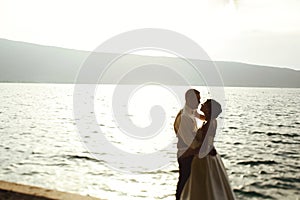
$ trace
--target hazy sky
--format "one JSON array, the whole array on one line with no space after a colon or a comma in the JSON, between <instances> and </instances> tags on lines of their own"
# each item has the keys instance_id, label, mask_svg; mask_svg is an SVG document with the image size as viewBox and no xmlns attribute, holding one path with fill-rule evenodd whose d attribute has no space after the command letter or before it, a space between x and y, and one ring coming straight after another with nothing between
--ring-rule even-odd
<instances>
[{"instance_id":1,"label":"hazy sky","mask_svg":"<svg viewBox=\"0 0 300 200\"><path fill-rule=\"evenodd\" d=\"M207 0L203 1L199 0L191 1L161 0L144 1L140 0L111 0L107 1L93 0L70 1L66 0L28 0L24 1L8 0L0 0L0 38L22 41L33 43L76 49L93 50L104 41L120 33L140 28L160 28L172 30L183 34L195 41L204 48L213 60L225 60L292 68L300 70L300 13L300 0Z\"/></svg>"}]
</instances>

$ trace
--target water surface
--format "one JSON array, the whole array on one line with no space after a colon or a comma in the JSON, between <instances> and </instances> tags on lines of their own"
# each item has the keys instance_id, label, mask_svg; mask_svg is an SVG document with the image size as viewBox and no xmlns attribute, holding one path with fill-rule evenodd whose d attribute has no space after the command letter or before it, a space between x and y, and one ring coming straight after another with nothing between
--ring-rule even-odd
<instances>
[{"instance_id":1,"label":"water surface","mask_svg":"<svg viewBox=\"0 0 300 200\"><path fill-rule=\"evenodd\" d=\"M83 194L87 194L106 199L174 199L175 191L178 177L175 145L176 141L172 125L175 116L180 108L176 99L164 100L152 93L153 101L161 100L167 113L164 134L165 139L160 142L153 140L153 145L128 145L131 141L124 138L114 121L109 104L109 97L97 94L95 111L98 125L107 135L108 140L124 151L134 152L158 150L169 138L173 143L173 150L166 153L166 159L170 162L168 166L153 172L147 172L136 174L122 173L107 166L109 158L114 158L113 152L106 152L97 156L103 159L96 159L81 141L86 140L78 135L76 125L76 120L73 115L73 93L74 85L54 84L2 84L0 86L0 135L1 139L0 148L1 156L0 179L10 181ZM300 89L260 88L225 88L226 104L224 115L224 125L216 139L216 147L226 167L233 188L238 199L295 199L300 196L300 168L299 155L300 133ZM144 126L150 123L148 114L143 116L139 114L140 107L129 105L130 115L133 121ZM112 91L113 87L108 85L105 90Z\"/></svg>"}]
</instances>

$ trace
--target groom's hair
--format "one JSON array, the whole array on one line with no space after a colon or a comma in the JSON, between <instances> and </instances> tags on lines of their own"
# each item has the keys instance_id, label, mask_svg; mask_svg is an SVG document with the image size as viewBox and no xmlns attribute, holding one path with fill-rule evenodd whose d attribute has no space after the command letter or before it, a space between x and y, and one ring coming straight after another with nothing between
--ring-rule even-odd
<instances>
[{"instance_id":1,"label":"groom's hair","mask_svg":"<svg viewBox=\"0 0 300 200\"><path fill-rule=\"evenodd\" d=\"M186 102L193 101L196 97L197 99L197 95L200 95L200 92L198 90L194 89L189 89L185 94L185 98Z\"/></svg>"},{"instance_id":2,"label":"groom's hair","mask_svg":"<svg viewBox=\"0 0 300 200\"><path fill-rule=\"evenodd\" d=\"M186 103L190 108L195 109L198 107L199 103L200 92L198 90L194 89L189 89L185 94Z\"/></svg>"}]
</instances>

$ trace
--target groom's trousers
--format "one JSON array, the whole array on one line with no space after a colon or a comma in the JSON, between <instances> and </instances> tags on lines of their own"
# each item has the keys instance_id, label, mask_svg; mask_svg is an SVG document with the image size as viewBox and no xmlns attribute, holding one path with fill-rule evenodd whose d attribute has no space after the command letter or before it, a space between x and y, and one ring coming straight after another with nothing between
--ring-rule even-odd
<instances>
[{"instance_id":1,"label":"groom's trousers","mask_svg":"<svg viewBox=\"0 0 300 200\"><path fill-rule=\"evenodd\" d=\"M194 155L190 155L192 156L184 157L180 157L178 158L179 170L179 180L177 185L176 194L176 200L179 200L183 189L190 175L191 171L191 165Z\"/></svg>"}]
</instances>

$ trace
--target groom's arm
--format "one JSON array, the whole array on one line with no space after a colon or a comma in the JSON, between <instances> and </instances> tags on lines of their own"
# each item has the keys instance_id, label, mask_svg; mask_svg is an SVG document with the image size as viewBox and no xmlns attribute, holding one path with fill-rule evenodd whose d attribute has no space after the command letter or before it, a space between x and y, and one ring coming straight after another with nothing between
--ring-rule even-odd
<instances>
[{"instance_id":1,"label":"groom's arm","mask_svg":"<svg viewBox=\"0 0 300 200\"><path fill-rule=\"evenodd\" d=\"M194 114L196 118L200 119L201 120L205 120L206 119L204 115L200 114L197 112L194 113Z\"/></svg>"},{"instance_id":2,"label":"groom's arm","mask_svg":"<svg viewBox=\"0 0 300 200\"><path fill-rule=\"evenodd\" d=\"M180 110L177 115L174 122L173 127L176 134L177 136L179 128L181 122L181 118L182 110Z\"/></svg>"}]
</instances>

